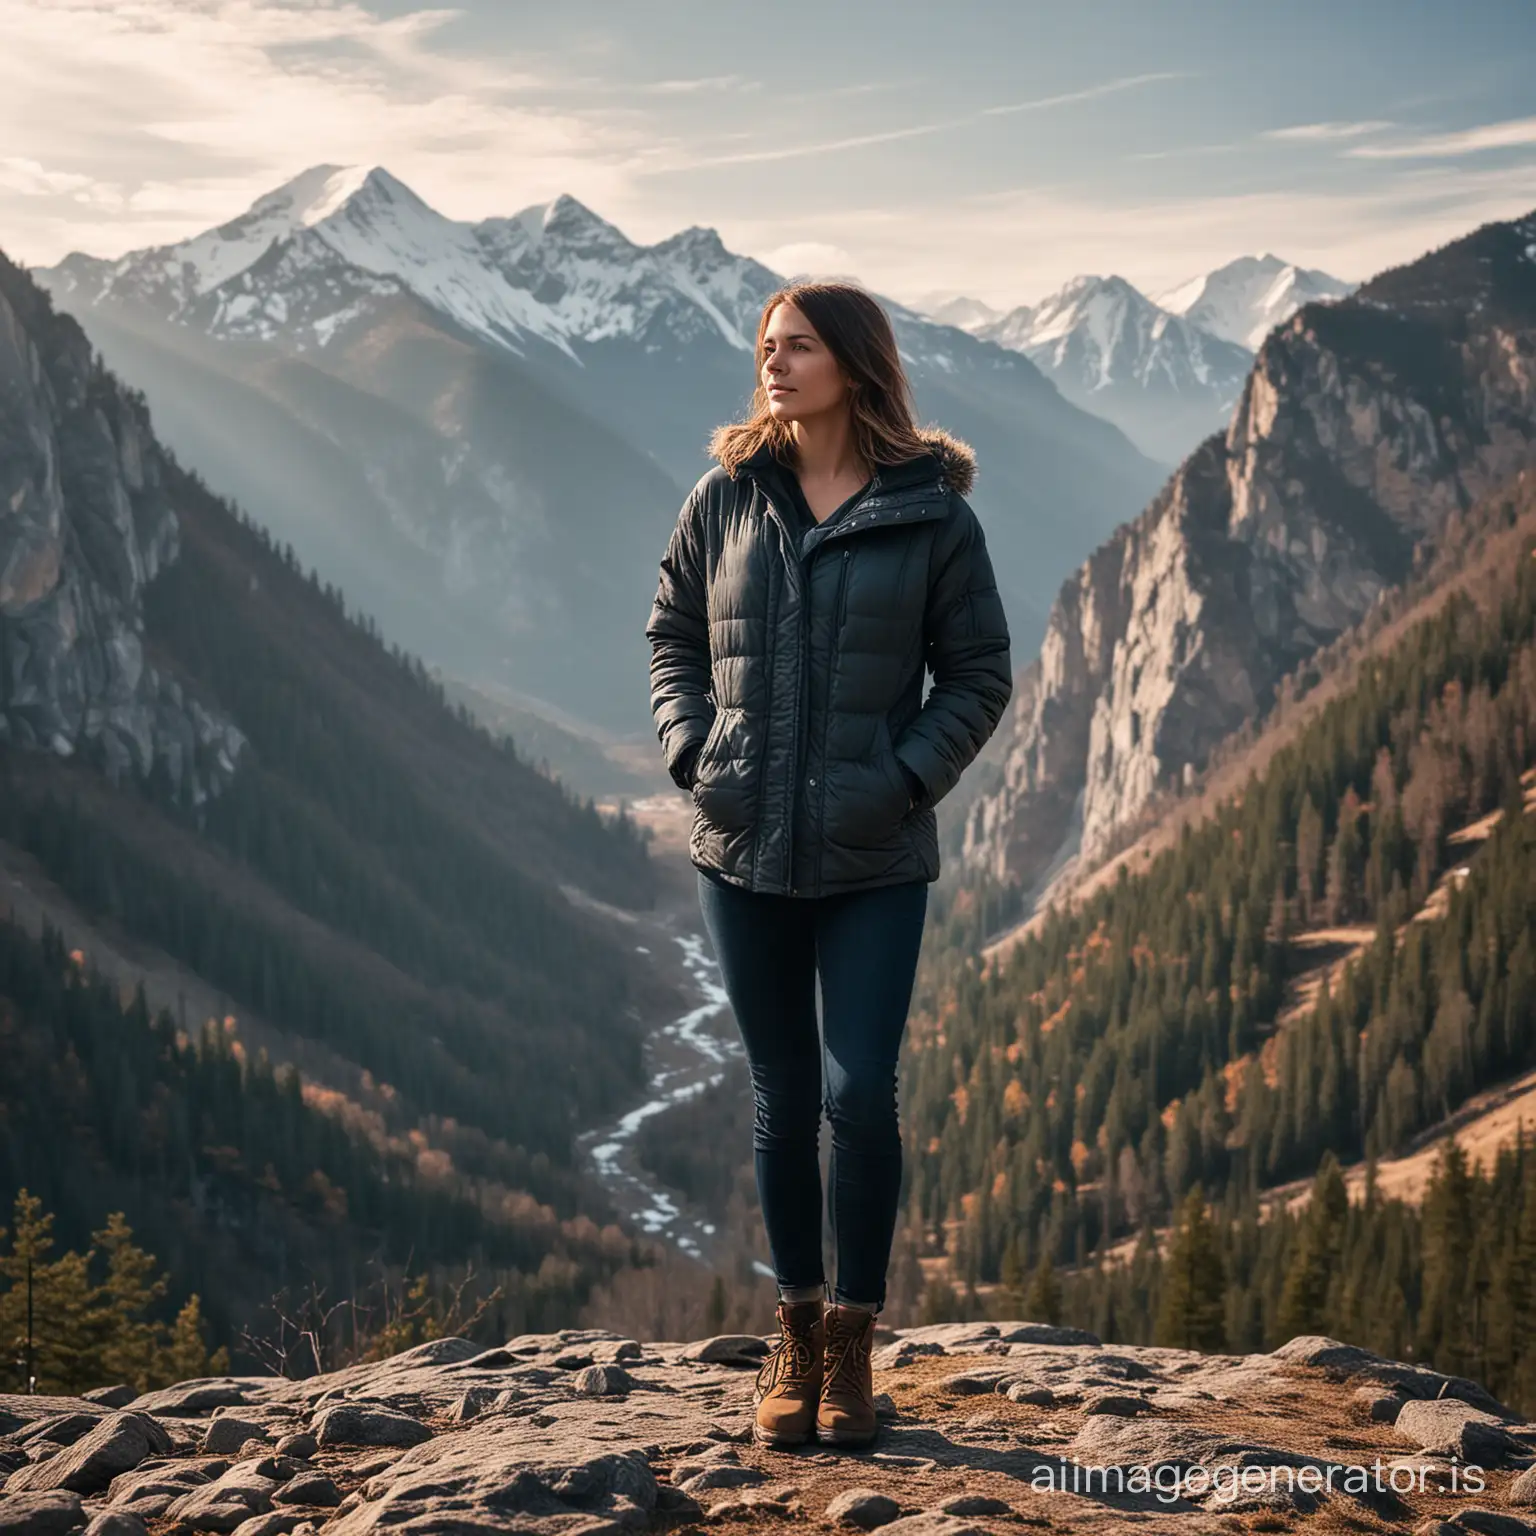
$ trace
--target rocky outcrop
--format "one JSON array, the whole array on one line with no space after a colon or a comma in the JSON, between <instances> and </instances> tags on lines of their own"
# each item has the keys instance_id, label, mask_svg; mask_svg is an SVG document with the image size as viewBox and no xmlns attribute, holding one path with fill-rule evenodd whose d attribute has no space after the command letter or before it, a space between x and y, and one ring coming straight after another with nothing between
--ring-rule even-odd
<instances>
[{"instance_id":1,"label":"rocky outcrop","mask_svg":"<svg viewBox=\"0 0 1536 1536\"><path fill-rule=\"evenodd\" d=\"M1062 587L1040 656L1019 682L1000 789L972 807L966 830L967 860L1035 889L1071 858L1090 866L1153 796L1199 768L1218 741L1268 707L1280 678L1361 618L1381 593L1408 573L1416 545L1462 508L1536 459L1536 217L1488 226L1408 266L1387 271L1338 303L1307 305L1264 341L1227 430L1200 443L1138 520L1121 529Z\"/></svg>"},{"instance_id":2,"label":"rocky outcrop","mask_svg":"<svg viewBox=\"0 0 1536 1536\"><path fill-rule=\"evenodd\" d=\"M599 1328L518 1337L489 1349L455 1336L300 1381L267 1376L201 1379L144 1395L117 1409L85 1398L0 1397L0 1532L181 1536L204 1530L254 1536L463 1531L599 1536L711 1524L799 1524L909 1536L967 1536L1018 1529L1230 1531L1234 1514L1300 1515L1330 1510L1326 1528L1405 1529L1415 1520L1448 1522L1449 1534L1497 1529L1529 1536L1536 1528L1506 1509L1526 1506L1536 1429L1472 1382L1318 1337L1297 1338L1270 1354L1210 1356L1173 1349L1104 1345L1088 1333L1012 1321L879 1330L874 1362L880 1430L869 1450L759 1447L751 1438L754 1379L769 1337L645 1344Z\"/></svg>"},{"instance_id":3,"label":"rocky outcrop","mask_svg":"<svg viewBox=\"0 0 1536 1536\"><path fill-rule=\"evenodd\" d=\"M77 323L53 312L45 294L0 256L0 741L95 762L116 782L128 772L145 778L159 762L174 792L197 805L230 777L245 740L234 724L185 694L178 680L149 663L144 652L143 596L146 586L178 552L178 522L165 490L165 463L141 398L131 395L101 368Z\"/></svg>"}]
</instances>

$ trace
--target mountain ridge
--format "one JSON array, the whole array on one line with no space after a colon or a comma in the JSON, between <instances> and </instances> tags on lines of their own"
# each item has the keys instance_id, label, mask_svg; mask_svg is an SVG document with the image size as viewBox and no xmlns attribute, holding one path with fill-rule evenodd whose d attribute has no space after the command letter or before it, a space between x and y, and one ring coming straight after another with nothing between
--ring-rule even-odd
<instances>
[{"instance_id":1,"label":"mountain ridge","mask_svg":"<svg viewBox=\"0 0 1536 1536\"><path fill-rule=\"evenodd\" d=\"M1140 516L1117 531L1063 586L1040 657L1024 673L1003 758L1003 788L973 809L967 847L1000 878L1018 878L1028 889L1069 856L1093 863L1121 824L1266 703L1283 673L1354 623L1410 567L1414 546L1449 514L1527 463L1536 431L1536 386L1522 358L1536 320L1536 259L1524 254L1536 224L1530 217L1487 225L1413 262L1380 274L1345 300L1308 304L1265 339L1226 432L1210 435L1191 453Z\"/></svg>"},{"instance_id":2,"label":"mountain ridge","mask_svg":"<svg viewBox=\"0 0 1536 1536\"><path fill-rule=\"evenodd\" d=\"M709 430L745 410L753 387L750 353L761 304L782 280L699 225L641 247L570 196L474 224L442 218L385 172L314 168L226 223L237 249L216 252L217 230L106 262L73 258L37 274L127 379L143 378L168 440L313 561L318 557L397 635L474 684L509 686L608 730L637 735L648 729L642 625L659 555L687 489L706 468ZM1010 619L1023 641L1040 630L1059 575L1155 485L1159 469L1110 424L1071 405L1028 359L892 304L889 311L923 411L974 444L983 465L979 498ZM262 446L208 409L209 371L262 395ZM411 429L359 428L360 391L410 412ZM579 551L567 559L564 523L585 523ZM346 388L328 399L325 380L334 374Z\"/></svg>"}]
</instances>

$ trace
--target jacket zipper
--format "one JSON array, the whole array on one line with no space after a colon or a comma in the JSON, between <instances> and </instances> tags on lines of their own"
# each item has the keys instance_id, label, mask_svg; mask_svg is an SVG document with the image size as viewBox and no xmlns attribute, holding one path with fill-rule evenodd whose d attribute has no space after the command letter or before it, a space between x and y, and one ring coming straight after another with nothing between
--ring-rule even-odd
<instances>
[{"instance_id":1,"label":"jacket zipper","mask_svg":"<svg viewBox=\"0 0 1536 1536\"><path fill-rule=\"evenodd\" d=\"M801 608L801 642L797 648L797 682L791 736L791 770L786 821L786 858L783 890L785 894L795 894L793 864L795 804L801 769L799 748L801 706L806 680L806 657L809 647L809 597L811 582L795 541L789 539L797 574L795 580ZM877 469L865 493L872 501L880 488L880 476ZM769 507L774 505L766 490L759 485L759 489ZM812 561L825 543L824 539L811 554ZM862 497L850 512L866 504ZM848 552L845 547L844 575Z\"/></svg>"},{"instance_id":2,"label":"jacket zipper","mask_svg":"<svg viewBox=\"0 0 1536 1536\"><path fill-rule=\"evenodd\" d=\"M832 643L829 647L827 663L827 694L829 698L837 649L844 621L850 556L851 552L845 540L840 565L838 588L834 608L834 621ZM824 824L825 777L826 773L824 740L823 769L822 781L817 798L817 825L819 833ZM817 886L819 890L822 864L822 842L818 836L817 857Z\"/></svg>"}]
</instances>

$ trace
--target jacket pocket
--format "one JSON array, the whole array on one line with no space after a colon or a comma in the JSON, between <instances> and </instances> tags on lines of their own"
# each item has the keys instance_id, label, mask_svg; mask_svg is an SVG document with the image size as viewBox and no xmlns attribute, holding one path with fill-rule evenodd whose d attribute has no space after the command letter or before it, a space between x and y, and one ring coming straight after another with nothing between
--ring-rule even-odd
<instances>
[{"instance_id":1,"label":"jacket pocket","mask_svg":"<svg viewBox=\"0 0 1536 1536\"><path fill-rule=\"evenodd\" d=\"M732 718L741 711L721 707L695 762L691 792L696 807L709 823L721 831L740 831L750 824L753 815L751 762L722 749L729 743Z\"/></svg>"},{"instance_id":2,"label":"jacket pocket","mask_svg":"<svg viewBox=\"0 0 1536 1536\"><path fill-rule=\"evenodd\" d=\"M880 849L902 841L901 825L908 807L909 793L893 748L888 722L881 716L870 756L838 763L824 827L826 837L846 846Z\"/></svg>"}]
</instances>

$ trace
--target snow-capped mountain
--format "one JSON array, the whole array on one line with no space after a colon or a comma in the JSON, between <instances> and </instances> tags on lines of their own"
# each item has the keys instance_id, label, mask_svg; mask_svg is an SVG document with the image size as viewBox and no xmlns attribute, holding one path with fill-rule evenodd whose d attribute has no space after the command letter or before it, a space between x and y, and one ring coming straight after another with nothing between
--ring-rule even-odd
<instances>
[{"instance_id":1,"label":"snow-capped mountain","mask_svg":"<svg viewBox=\"0 0 1536 1536\"><path fill-rule=\"evenodd\" d=\"M1123 277L1078 276L1035 306L1022 306L974 328L974 333L1030 357L1070 400L1118 425L1145 453L1172 464L1231 413L1252 358L1250 353L1154 305Z\"/></svg>"},{"instance_id":2,"label":"snow-capped mountain","mask_svg":"<svg viewBox=\"0 0 1536 1536\"><path fill-rule=\"evenodd\" d=\"M1217 336L1256 351L1266 335L1306 303L1318 300L1336 300L1352 292L1355 287L1318 270L1299 267L1268 253L1242 257L1154 296L1156 304Z\"/></svg>"},{"instance_id":3,"label":"snow-capped mountain","mask_svg":"<svg viewBox=\"0 0 1536 1536\"><path fill-rule=\"evenodd\" d=\"M987 325L1000 319L1003 313L980 300L946 290L937 290L923 294L914 300L911 307L918 312L938 322L977 334Z\"/></svg>"},{"instance_id":4,"label":"snow-capped mountain","mask_svg":"<svg viewBox=\"0 0 1536 1536\"><path fill-rule=\"evenodd\" d=\"M703 448L714 425L741 415L754 387L751 351L762 303L782 278L699 226L643 246L570 196L473 223L445 217L387 170L319 166L293 178L228 222L183 241L106 260L77 254L35 275L80 321L116 372L147 393L160 433L182 459L229 492L372 611L389 634L459 669L620 729L648 726L643 681L643 610L654 591L655 565L683 495L709 465ZM1026 356L886 300L924 419L941 422L976 447L990 545L1021 650L1035 643L1060 577L1152 493L1160 470L1111 425L1071 404Z\"/></svg>"},{"instance_id":5,"label":"snow-capped mountain","mask_svg":"<svg viewBox=\"0 0 1536 1536\"><path fill-rule=\"evenodd\" d=\"M958 294L931 294L921 303L924 314L1029 356L1071 401L1119 426L1142 451L1172 465L1205 436L1226 424L1262 336L1310 299L1342 297L1350 289L1324 273L1298 268L1267 255L1242 258L1152 300L1120 276L1079 275L1040 302L1001 313Z\"/></svg>"},{"instance_id":6,"label":"snow-capped mountain","mask_svg":"<svg viewBox=\"0 0 1536 1536\"><path fill-rule=\"evenodd\" d=\"M1145 389L1163 388L1182 392L1203 391L1233 402L1251 355L1158 307L1121 277L1079 276L1034 307L1019 307L976 333L1027 354L1060 384L1068 381L1083 395L1105 391L1119 384L1134 383Z\"/></svg>"},{"instance_id":7,"label":"snow-capped mountain","mask_svg":"<svg viewBox=\"0 0 1536 1536\"><path fill-rule=\"evenodd\" d=\"M635 244L572 197L565 196L510 216L469 223L442 216L387 170L319 165L258 200L245 215L176 245L134 251L111 263L73 255L45 275L57 296L144 301L171 319L190 319L209 334L271 340L299 348L328 344L366 297L408 290L469 331L521 354L537 343L549 344L576 358L572 343L644 338L669 300L685 296L690 322L705 317L734 348L748 349L758 306L778 280L758 263L728 256L712 231L690 229L650 249ZM678 339L691 340L692 323Z\"/></svg>"}]
</instances>

